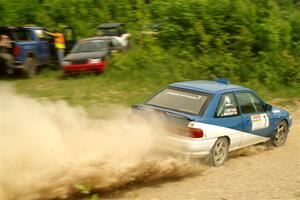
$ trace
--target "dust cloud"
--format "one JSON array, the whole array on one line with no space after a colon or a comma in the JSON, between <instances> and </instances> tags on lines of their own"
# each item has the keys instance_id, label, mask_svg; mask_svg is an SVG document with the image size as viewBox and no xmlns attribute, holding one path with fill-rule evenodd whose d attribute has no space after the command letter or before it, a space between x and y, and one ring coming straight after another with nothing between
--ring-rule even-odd
<instances>
[{"instance_id":1,"label":"dust cloud","mask_svg":"<svg viewBox=\"0 0 300 200\"><path fill-rule=\"evenodd\" d=\"M99 120L89 119L82 107L72 107L63 101L52 102L48 101L39 101L26 97L17 95L10 87L0 87L0 111L0 146L0 199L4 200L13 199L31 200L40 199L66 198L75 193L74 184L88 185L93 189L99 191L108 191L132 183L150 181L170 177L180 177L197 173L203 169L184 160L167 155L161 155L160 151L154 148L154 141L151 127L141 121L137 123L130 123L127 119L128 109L120 109L117 116L111 119Z\"/></svg>"}]
</instances>

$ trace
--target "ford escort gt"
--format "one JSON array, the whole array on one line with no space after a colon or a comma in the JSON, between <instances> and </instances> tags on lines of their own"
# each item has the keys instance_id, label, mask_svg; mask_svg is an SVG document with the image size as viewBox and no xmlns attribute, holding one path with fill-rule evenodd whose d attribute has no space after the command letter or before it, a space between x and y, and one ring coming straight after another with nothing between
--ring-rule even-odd
<instances>
[{"instance_id":1,"label":"ford escort gt","mask_svg":"<svg viewBox=\"0 0 300 200\"><path fill-rule=\"evenodd\" d=\"M163 117L168 133L162 137L160 147L181 154L198 158L205 158L212 166L220 166L227 160L229 152L248 146L263 142L267 142L276 147L284 145L288 135L289 129L292 124L292 119L290 114L285 110L266 103L252 90L241 86L230 84L228 80L224 79L219 79L216 81L208 81L200 80L174 83L167 86L142 104L133 105L132 110L134 115L138 114L147 119L147 111L151 110Z\"/></svg>"}]
</instances>

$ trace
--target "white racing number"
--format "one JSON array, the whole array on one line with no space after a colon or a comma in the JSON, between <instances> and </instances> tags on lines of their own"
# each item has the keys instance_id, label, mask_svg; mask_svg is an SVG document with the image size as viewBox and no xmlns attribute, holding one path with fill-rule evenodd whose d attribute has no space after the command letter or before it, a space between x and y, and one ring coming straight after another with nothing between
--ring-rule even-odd
<instances>
[{"instance_id":1,"label":"white racing number","mask_svg":"<svg viewBox=\"0 0 300 200\"><path fill-rule=\"evenodd\" d=\"M263 129L269 127L269 119L267 115L268 114L263 113L265 114L261 114L253 115L251 116L252 126L252 130L256 130Z\"/></svg>"}]
</instances>

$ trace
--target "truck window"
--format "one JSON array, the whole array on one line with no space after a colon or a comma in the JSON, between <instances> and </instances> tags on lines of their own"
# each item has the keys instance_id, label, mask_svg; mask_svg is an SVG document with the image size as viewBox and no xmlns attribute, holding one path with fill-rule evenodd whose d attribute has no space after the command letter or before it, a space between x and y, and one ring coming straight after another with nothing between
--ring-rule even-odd
<instances>
[{"instance_id":1,"label":"truck window","mask_svg":"<svg viewBox=\"0 0 300 200\"><path fill-rule=\"evenodd\" d=\"M38 29L34 30L35 35L40 39L43 40L47 39L45 37L45 35L42 29Z\"/></svg>"},{"instance_id":2,"label":"truck window","mask_svg":"<svg viewBox=\"0 0 300 200\"><path fill-rule=\"evenodd\" d=\"M30 34L29 31L25 30L18 30L16 31L17 37L17 39L23 41L31 41L32 39Z\"/></svg>"}]
</instances>

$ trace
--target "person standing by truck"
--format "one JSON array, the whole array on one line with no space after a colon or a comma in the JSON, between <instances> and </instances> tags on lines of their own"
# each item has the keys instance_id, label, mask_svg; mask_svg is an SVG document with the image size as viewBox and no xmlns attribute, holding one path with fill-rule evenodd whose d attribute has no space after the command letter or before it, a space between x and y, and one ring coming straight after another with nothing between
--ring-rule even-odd
<instances>
[{"instance_id":1,"label":"person standing by truck","mask_svg":"<svg viewBox=\"0 0 300 200\"><path fill-rule=\"evenodd\" d=\"M9 36L5 35L0 35L0 60L3 60L5 65L7 66L5 67L11 67L13 62L13 56L9 53L9 49L13 48L12 47L11 42L11 38L10 40Z\"/></svg>"},{"instance_id":2,"label":"person standing by truck","mask_svg":"<svg viewBox=\"0 0 300 200\"><path fill-rule=\"evenodd\" d=\"M58 32L59 31L54 31L54 33L49 32L45 31L44 31L45 33L54 37L55 48L56 48L58 58L60 65L62 65L64 57L65 47L65 43L64 36L63 34Z\"/></svg>"}]
</instances>

